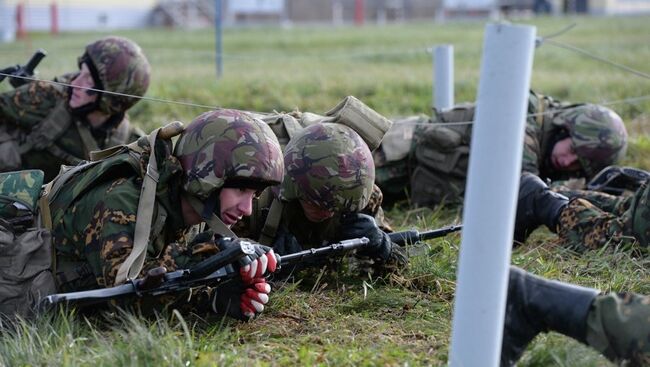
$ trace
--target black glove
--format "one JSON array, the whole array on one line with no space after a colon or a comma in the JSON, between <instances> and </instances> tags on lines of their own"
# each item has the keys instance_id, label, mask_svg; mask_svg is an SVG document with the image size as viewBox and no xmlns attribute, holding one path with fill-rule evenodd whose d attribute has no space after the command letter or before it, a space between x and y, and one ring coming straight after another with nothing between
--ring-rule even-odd
<instances>
[{"instance_id":1,"label":"black glove","mask_svg":"<svg viewBox=\"0 0 650 367\"><path fill-rule=\"evenodd\" d=\"M276 235L275 239L272 245L272 247L277 254L281 255L285 255L299 252L303 250L302 248L294 236L286 231L282 230L279 230Z\"/></svg>"},{"instance_id":2,"label":"black glove","mask_svg":"<svg viewBox=\"0 0 650 367\"><path fill-rule=\"evenodd\" d=\"M265 309L264 305L268 302L271 289L265 278L259 277L247 282L237 278L231 280L223 284L212 290L212 294L210 298L210 305L213 312L222 315L227 315L236 319L244 321L249 321L260 314Z\"/></svg>"},{"instance_id":3,"label":"black glove","mask_svg":"<svg viewBox=\"0 0 650 367\"><path fill-rule=\"evenodd\" d=\"M216 240L217 246L222 249L245 241L254 246L255 252L256 253L242 257L239 261L240 263L240 274L244 283L250 283L256 278L263 277L269 273L275 272L279 266L280 260L279 256L275 254L275 251L270 247L259 244L250 240L239 238L235 239L227 237L222 237Z\"/></svg>"},{"instance_id":4,"label":"black glove","mask_svg":"<svg viewBox=\"0 0 650 367\"><path fill-rule=\"evenodd\" d=\"M378 227L373 217L365 214L357 213L351 213L343 216L340 221L341 227L341 239L343 240L364 237L368 238L369 244L362 250L358 252L359 255L368 256L383 261L389 260L392 250L392 243L389 236Z\"/></svg>"}]
</instances>

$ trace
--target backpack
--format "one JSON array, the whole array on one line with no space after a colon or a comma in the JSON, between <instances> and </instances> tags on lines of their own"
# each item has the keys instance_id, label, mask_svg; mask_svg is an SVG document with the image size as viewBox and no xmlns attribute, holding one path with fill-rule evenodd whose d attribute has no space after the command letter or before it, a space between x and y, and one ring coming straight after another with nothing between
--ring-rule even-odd
<instances>
[{"instance_id":1,"label":"backpack","mask_svg":"<svg viewBox=\"0 0 650 367\"><path fill-rule=\"evenodd\" d=\"M90 154L91 160L73 167L63 167L59 175L44 187L40 205L44 224L48 228L52 228L52 223L60 222L65 211L79 196L99 182L130 172L141 177L143 181L137 210L133 249L129 255L119 268L116 277L115 285L119 285L137 277L143 266L152 229L161 229L167 214L163 212L165 208L160 208L154 218L155 196L159 177L157 164L155 144L157 139L164 139L169 140L183 131L183 124L177 121L155 130L148 136L144 137L133 143L114 147L101 151L95 151ZM58 283L72 283L77 278L81 278L87 271L84 265L66 264L54 268ZM140 156L144 150L143 145L150 147L148 163L143 167ZM74 185L74 189L66 195L59 195L61 188L65 185ZM55 209L50 213L51 208Z\"/></svg>"},{"instance_id":2,"label":"backpack","mask_svg":"<svg viewBox=\"0 0 650 367\"><path fill-rule=\"evenodd\" d=\"M146 173L141 171L139 155L142 151L137 142L129 145L118 146L91 154L92 160L73 167L62 166L61 173L53 181L43 186L44 171L36 170L0 173L0 315L11 319L17 315L23 317L31 315L42 298L55 292L59 272L72 275L77 269L66 269L64 264L56 264L52 251L50 204L57 195L60 188L82 172L93 170L93 174L81 176L76 188L81 190L67 199L71 201L94 183L115 173L123 173L126 168L143 177L143 187L138 208L134 248L118 272L118 282L124 282L136 276L141 271L152 225L155 198L157 171L154 150L151 151ZM156 138L169 139L182 131L182 123L173 123L161 129L157 129L146 139L152 148ZM57 205L66 205L67 200L57 201Z\"/></svg>"},{"instance_id":3,"label":"backpack","mask_svg":"<svg viewBox=\"0 0 650 367\"><path fill-rule=\"evenodd\" d=\"M441 111L435 110L430 124L420 124L416 126L414 137L414 150L412 159L414 168L410 177L411 201L414 206L433 206L441 203L454 204L461 204L464 196L468 165L472 125L463 122L472 122L474 118L475 104L463 104L448 110ZM459 122L464 124L450 124L454 122Z\"/></svg>"},{"instance_id":4,"label":"backpack","mask_svg":"<svg viewBox=\"0 0 650 367\"><path fill-rule=\"evenodd\" d=\"M30 315L33 310L32 306L37 304L41 298L56 291L52 268L51 237L49 230L40 226L37 205L41 191L44 175L43 171L36 170L0 173L0 315L10 318L17 316L26 317Z\"/></svg>"},{"instance_id":5,"label":"backpack","mask_svg":"<svg viewBox=\"0 0 650 367\"><path fill-rule=\"evenodd\" d=\"M385 135L380 147L372 153L375 166L375 182L385 196L388 202L392 202L396 199L403 198L407 191L409 185L412 168L412 153L414 149L414 135L417 126L429 123L429 117L424 115L418 115L396 120L389 130Z\"/></svg>"}]
</instances>

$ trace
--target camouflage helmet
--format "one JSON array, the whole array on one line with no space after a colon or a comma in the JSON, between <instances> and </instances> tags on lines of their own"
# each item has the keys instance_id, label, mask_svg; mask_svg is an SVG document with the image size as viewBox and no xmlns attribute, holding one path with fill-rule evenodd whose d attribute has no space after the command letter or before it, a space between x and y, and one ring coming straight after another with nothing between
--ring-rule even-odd
<instances>
[{"instance_id":1,"label":"camouflage helmet","mask_svg":"<svg viewBox=\"0 0 650 367\"><path fill-rule=\"evenodd\" d=\"M189 194L201 200L207 200L222 187L242 187L260 190L268 186L279 184L282 180L284 168L281 149L277 139L268 126L262 122L241 111L226 109L222 109L204 113L197 117L186 127L175 145L174 154L179 160L184 170L183 189Z\"/></svg>"},{"instance_id":2,"label":"camouflage helmet","mask_svg":"<svg viewBox=\"0 0 650 367\"><path fill-rule=\"evenodd\" d=\"M553 117L553 124L566 128L572 140L572 146L586 174L590 177L605 167L616 163L624 156L627 148L627 132L624 124L620 116L610 109L602 106L591 104L583 104L564 109Z\"/></svg>"},{"instance_id":3,"label":"camouflage helmet","mask_svg":"<svg viewBox=\"0 0 650 367\"><path fill-rule=\"evenodd\" d=\"M150 66L147 59L138 45L129 39L115 36L109 36L93 42L86 46L85 52L79 59L79 64L83 63L87 64L96 83L96 88L112 92L140 96L144 95L148 88L150 76ZM132 97L110 94L102 94L98 100L97 108L102 112L111 115L123 113L136 103L140 99Z\"/></svg>"},{"instance_id":4,"label":"camouflage helmet","mask_svg":"<svg viewBox=\"0 0 650 367\"><path fill-rule=\"evenodd\" d=\"M284 159L286 174L280 193L281 198L288 201L296 199L302 200L319 208L339 213L362 210L367 204L373 189L375 173L372 155L367 145L354 130L344 125L333 123L318 123L303 129L291 139L285 149Z\"/></svg>"}]
</instances>

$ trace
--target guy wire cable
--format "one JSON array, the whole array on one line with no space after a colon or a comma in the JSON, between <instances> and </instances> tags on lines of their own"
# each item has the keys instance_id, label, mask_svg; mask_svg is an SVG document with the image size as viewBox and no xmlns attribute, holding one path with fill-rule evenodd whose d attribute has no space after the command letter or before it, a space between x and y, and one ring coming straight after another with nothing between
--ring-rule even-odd
<instances>
[{"instance_id":1,"label":"guy wire cable","mask_svg":"<svg viewBox=\"0 0 650 367\"><path fill-rule=\"evenodd\" d=\"M11 78L16 78L47 83L57 85L69 87L101 93L106 94L126 97L139 99L157 102L180 105L192 107L203 108L212 110L222 108L220 107L187 102L183 102L165 99L143 96L134 95L123 93L109 91L88 87L75 86L69 83L60 82L51 80L46 80L32 77L18 76L11 74L0 72L0 75Z\"/></svg>"}]
</instances>

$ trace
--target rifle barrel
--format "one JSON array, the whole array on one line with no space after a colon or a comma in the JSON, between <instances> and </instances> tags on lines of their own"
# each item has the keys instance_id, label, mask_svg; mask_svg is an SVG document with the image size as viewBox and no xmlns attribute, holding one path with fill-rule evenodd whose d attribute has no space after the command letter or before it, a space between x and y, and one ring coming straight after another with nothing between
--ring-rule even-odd
<instances>
[{"instance_id":1,"label":"rifle barrel","mask_svg":"<svg viewBox=\"0 0 650 367\"><path fill-rule=\"evenodd\" d=\"M458 231L462 229L462 225L449 225L441 228L423 232L419 232L418 230L408 230L399 232L389 233L391 241L399 245L403 245L417 242L435 238L443 237L450 233Z\"/></svg>"},{"instance_id":2,"label":"rifle barrel","mask_svg":"<svg viewBox=\"0 0 650 367\"><path fill-rule=\"evenodd\" d=\"M281 256L280 261L281 266L293 265L305 260L307 260L318 257L322 257L323 255L348 251L366 246L369 241L365 236L360 238L352 239L342 241L318 248L314 248L290 254Z\"/></svg>"}]
</instances>

